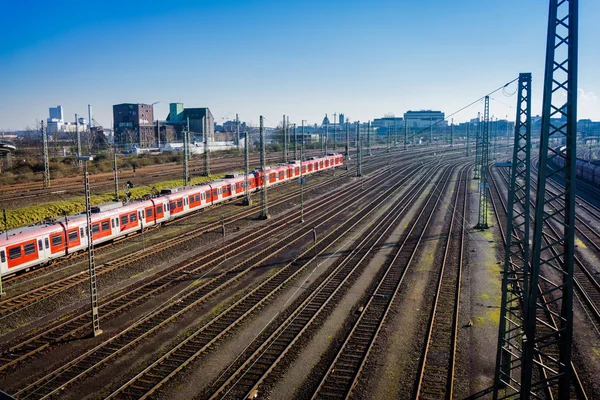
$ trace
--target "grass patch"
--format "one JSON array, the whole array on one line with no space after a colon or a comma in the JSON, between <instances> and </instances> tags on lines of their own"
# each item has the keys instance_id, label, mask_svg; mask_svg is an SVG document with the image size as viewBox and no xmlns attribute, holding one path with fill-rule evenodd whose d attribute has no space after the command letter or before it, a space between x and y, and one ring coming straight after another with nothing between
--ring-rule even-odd
<instances>
[{"instance_id":1,"label":"grass patch","mask_svg":"<svg viewBox=\"0 0 600 400\"><path fill-rule=\"evenodd\" d=\"M8 229L12 229L38 223L45 220L64 218L65 215L73 215L81 213L85 211L85 197L81 196L66 200L51 201L44 204L25 207L19 209L7 211L7 219ZM148 185L137 187L131 189L131 200L139 199L149 194L156 193L163 189L176 186L181 186L182 180L170 180L156 183L153 185ZM113 201L114 197L112 193L97 195L91 195L91 201L92 205L96 205L108 202ZM191 179L191 185L207 182L211 180L223 178L224 174L207 177L195 177ZM120 200L124 200L125 193L120 192Z\"/></svg>"}]
</instances>

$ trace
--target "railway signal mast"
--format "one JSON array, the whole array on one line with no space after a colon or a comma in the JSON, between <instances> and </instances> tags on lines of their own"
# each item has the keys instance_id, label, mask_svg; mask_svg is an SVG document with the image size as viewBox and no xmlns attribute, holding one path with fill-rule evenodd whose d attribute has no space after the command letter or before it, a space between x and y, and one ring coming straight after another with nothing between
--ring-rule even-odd
<instances>
[{"instance_id":1,"label":"railway signal mast","mask_svg":"<svg viewBox=\"0 0 600 400\"><path fill-rule=\"evenodd\" d=\"M99 324L98 299L97 284L97 280L95 268L95 262L93 242L93 235L91 213L91 205L89 181L88 168L88 161L92 161L93 157L91 154L87 156L78 156L78 161L82 161L84 166L84 180L86 203L86 210L87 226L86 231L88 242L88 259L90 283L91 316L92 318L92 336L95 337L102 333Z\"/></svg>"},{"instance_id":2,"label":"railway signal mast","mask_svg":"<svg viewBox=\"0 0 600 400\"><path fill-rule=\"evenodd\" d=\"M514 396L519 393L522 382L527 380L523 363L524 335L529 288L530 258L530 182L531 160L531 73L520 73L517 92L517 107L513 153L507 208L507 222L505 234L505 251L500 321L495 372L494 399ZM503 396L498 395L500 388L505 388Z\"/></svg>"},{"instance_id":3,"label":"railway signal mast","mask_svg":"<svg viewBox=\"0 0 600 400\"><path fill-rule=\"evenodd\" d=\"M259 218L264 219L269 219L268 209L267 188L267 184L268 176L265 175L266 168L265 163L265 149L264 126L263 117L261 114L260 119L260 128L259 126L260 134L260 148L261 146L260 155L261 170L262 182L262 192L261 194L262 210Z\"/></svg>"},{"instance_id":4,"label":"railway signal mast","mask_svg":"<svg viewBox=\"0 0 600 400\"><path fill-rule=\"evenodd\" d=\"M525 334L527 338L524 359L524 375L530 379L521 383L521 398L538 397L552 393L559 399L568 399L572 374L571 352L573 328L573 280L576 165L578 22L578 0L550 0L542 114L542 121L532 254L531 277ZM561 177L565 184L557 189L558 193L546 198L546 182L556 176ZM544 224L559 224L558 237L549 240L543 233ZM557 323L540 325L536 323L547 315L552 315ZM557 139L562 145L557 149L550 139ZM551 162L562 166L554 168L548 167ZM534 364L540 368L540 373L534 373Z\"/></svg>"},{"instance_id":5,"label":"railway signal mast","mask_svg":"<svg viewBox=\"0 0 600 400\"><path fill-rule=\"evenodd\" d=\"M48 148L48 139L46 130L44 126L44 122L42 119L41 124L41 129L43 145L43 152L44 172L44 176L43 188L49 188L50 186L49 159Z\"/></svg>"},{"instance_id":6,"label":"railway signal mast","mask_svg":"<svg viewBox=\"0 0 600 400\"><path fill-rule=\"evenodd\" d=\"M484 119L481 130L480 151L481 154L479 167L480 171L479 194L479 209L478 222L474 229L487 229L488 227L487 217L488 211L488 173L489 151L489 96L486 96L484 102Z\"/></svg>"}]
</instances>

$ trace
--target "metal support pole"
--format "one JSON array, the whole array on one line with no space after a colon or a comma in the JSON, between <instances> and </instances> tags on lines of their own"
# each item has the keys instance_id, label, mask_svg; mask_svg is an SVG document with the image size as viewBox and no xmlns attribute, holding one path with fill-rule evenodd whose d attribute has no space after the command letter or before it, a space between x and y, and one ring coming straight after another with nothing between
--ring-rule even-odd
<instances>
[{"instance_id":1,"label":"metal support pole","mask_svg":"<svg viewBox=\"0 0 600 400\"><path fill-rule=\"evenodd\" d=\"M44 180L43 184L44 188L49 188L50 186L49 158L48 147L48 141L47 132L44 126L44 122L42 119L41 124L41 129L43 145L43 151L44 173Z\"/></svg>"},{"instance_id":2,"label":"metal support pole","mask_svg":"<svg viewBox=\"0 0 600 400\"><path fill-rule=\"evenodd\" d=\"M404 150L407 150L407 141L408 131L408 127L406 119L404 119Z\"/></svg>"},{"instance_id":3,"label":"metal support pole","mask_svg":"<svg viewBox=\"0 0 600 400\"><path fill-rule=\"evenodd\" d=\"M286 160L286 134L286 118L285 113L282 118L282 160L285 164Z\"/></svg>"},{"instance_id":4,"label":"metal support pole","mask_svg":"<svg viewBox=\"0 0 600 400\"><path fill-rule=\"evenodd\" d=\"M188 137L189 131L189 117L187 120L187 125L182 132L183 134L183 186L188 186L189 182L188 157L188 151L189 141Z\"/></svg>"},{"instance_id":5,"label":"metal support pole","mask_svg":"<svg viewBox=\"0 0 600 400\"><path fill-rule=\"evenodd\" d=\"M550 391L560 400L569 398L572 375L571 351L573 330L573 290L575 223L577 111L578 13L578 0L550 0L540 142L539 162L533 237L530 291L525 334L527 338L525 350L525 375L530 380L522 383L521 397L544 396ZM550 197L546 193L546 183L554 176L559 176L565 181ZM560 224L557 237L545 242L545 224ZM558 325L538 323L538 319L549 314L554 315ZM541 364L543 373L533 374L534 365L538 368ZM562 144L558 148L556 142Z\"/></svg>"},{"instance_id":6,"label":"metal support pole","mask_svg":"<svg viewBox=\"0 0 600 400\"><path fill-rule=\"evenodd\" d=\"M387 135L387 153L390 153L391 149L391 124L388 124Z\"/></svg>"},{"instance_id":7,"label":"metal support pole","mask_svg":"<svg viewBox=\"0 0 600 400\"><path fill-rule=\"evenodd\" d=\"M478 229L485 229L489 228L487 219L488 215L488 181L487 179L488 175L489 153L489 96L486 95L484 105L484 120L482 130L480 150L481 154L480 161L479 206L478 222L475 228Z\"/></svg>"},{"instance_id":8,"label":"metal support pole","mask_svg":"<svg viewBox=\"0 0 600 400\"><path fill-rule=\"evenodd\" d=\"M323 153L324 156L327 155L328 148L327 141L328 143L329 128L329 124L327 121L326 126L325 137Z\"/></svg>"},{"instance_id":9,"label":"metal support pole","mask_svg":"<svg viewBox=\"0 0 600 400\"><path fill-rule=\"evenodd\" d=\"M430 117L430 144L433 145L433 128L432 130L433 126L432 121L433 121L433 117Z\"/></svg>"},{"instance_id":10,"label":"metal support pole","mask_svg":"<svg viewBox=\"0 0 600 400\"><path fill-rule=\"evenodd\" d=\"M346 122L346 134L345 153L345 158L348 160L350 160L349 147L349 124L350 123Z\"/></svg>"},{"instance_id":11,"label":"metal support pole","mask_svg":"<svg viewBox=\"0 0 600 400\"><path fill-rule=\"evenodd\" d=\"M236 112L236 129L237 141L238 153L240 149L240 138L239 121L239 116Z\"/></svg>"},{"instance_id":12,"label":"metal support pole","mask_svg":"<svg viewBox=\"0 0 600 400\"><path fill-rule=\"evenodd\" d=\"M297 147L297 141L298 143L297 136L297 128L295 123L294 126L294 160L298 160Z\"/></svg>"},{"instance_id":13,"label":"metal support pole","mask_svg":"<svg viewBox=\"0 0 600 400\"><path fill-rule=\"evenodd\" d=\"M479 179L480 175L480 162L481 152L480 145L481 125L482 125L480 117L480 113L478 111L477 123L476 138L476 147L475 174L474 179Z\"/></svg>"},{"instance_id":14,"label":"metal support pole","mask_svg":"<svg viewBox=\"0 0 600 400\"><path fill-rule=\"evenodd\" d=\"M362 177L362 143L360 135L360 121L357 121L356 135L357 137L357 153L358 151L357 160L357 177Z\"/></svg>"},{"instance_id":15,"label":"metal support pole","mask_svg":"<svg viewBox=\"0 0 600 400\"><path fill-rule=\"evenodd\" d=\"M466 157L469 157L470 155L470 142L469 144L470 137L469 139L470 127L471 123L470 120L467 124L466 129Z\"/></svg>"},{"instance_id":16,"label":"metal support pole","mask_svg":"<svg viewBox=\"0 0 600 400\"><path fill-rule=\"evenodd\" d=\"M161 143L160 138L160 122L157 118L156 122L157 124L157 146L160 150Z\"/></svg>"},{"instance_id":17,"label":"metal support pole","mask_svg":"<svg viewBox=\"0 0 600 400\"><path fill-rule=\"evenodd\" d=\"M119 201L118 188L118 179L117 158L117 153L116 144L113 148L113 171L114 189L115 201Z\"/></svg>"},{"instance_id":18,"label":"metal support pole","mask_svg":"<svg viewBox=\"0 0 600 400\"><path fill-rule=\"evenodd\" d=\"M76 132L76 136L77 144L76 142L77 150L77 157L79 158L81 155L81 137L79 129L78 114L75 114ZM78 161L78 166L81 167L81 161Z\"/></svg>"},{"instance_id":19,"label":"metal support pole","mask_svg":"<svg viewBox=\"0 0 600 400\"><path fill-rule=\"evenodd\" d=\"M505 234L505 251L500 320L495 373L494 398L498 399L500 388L507 388L501 397L510 397L519 393L521 382L528 377L521 376L525 372L523 365L524 333L529 289L530 217L530 181L531 159L531 73L520 73L518 87L516 121L510 184L507 207L507 222Z\"/></svg>"},{"instance_id":20,"label":"metal support pole","mask_svg":"<svg viewBox=\"0 0 600 400\"><path fill-rule=\"evenodd\" d=\"M453 118L452 117L451 124L451 131L450 142L450 146L453 147L454 130Z\"/></svg>"},{"instance_id":21,"label":"metal support pole","mask_svg":"<svg viewBox=\"0 0 600 400\"><path fill-rule=\"evenodd\" d=\"M91 308L92 330L92 336L95 337L102 333L99 324L97 281L95 267L94 250L91 211L91 205L88 170L88 161L94 160L92 156L83 157L79 156L85 160L83 160L84 166L84 181L86 201L87 234L88 244L88 259L90 283L90 296Z\"/></svg>"},{"instance_id":22,"label":"metal support pole","mask_svg":"<svg viewBox=\"0 0 600 400\"><path fill-rule=\"evenodd\" d=\"M371 148L371 121L368 122L367 133L367 137L368 155L370 156L372 155Z\"/></svg>"},{"instance_id":23,"label":"metal support pole","mask_svg":"<svg viewBox=\"0 0 600 400\"><path fill-rule=\"evenodd\" d=\"M246 130L244 133L244 142L245 140L244 149L245 171L245 198L243 202L244 205L251 205L251 202L249 186L249 146L248 133Z\"/></svg>"},{"instance_id":24,"label":"metal support pole","mask_svg":"<svg viewBox=\"0 0 600 400\"><path fill-rule=\"evenodd\" d=\"M204 142L204 152L205 170L205 174L207 177L210 176L210 150L209 146L208 129L208 118L204 116L203 120Z\"/></svg>"},{"instance_id":25,"label":"metal support pole","mask_svg":"<svg viewBox=\"0 0 600 400\"><path fill-rule=\"evenodd\" d=\"M336 125L337 113L334 113L333 128L333 151L335 154L336 144L335 146L336 132Z\"/></svg>"},{"instance_id":26,"label":"metal support pole","mask_svg":"<svg viewBox=\"0 0 600 400\"><path fill-rule=\"evenodd\" d=\"M260 216L261 219L267 219L270 217L268 213L268 204L267 191L268 177L265 173L266 169L265 161L265 149L264 126L263 117L261 114L260 119L259 131L260 133L260 144L261 150L260 157L261 167L262 187L261 198L262 206L262 210Z\"/></svg>"},{"instance_id":27,"label":"metal support pole","mask_svg":"<svg viewBox=\"0 0 600 400\"><path fill-rule=\"evenodd\" d=\"M305 120L302 120L302 144L301 148L300 167L300 207L301 205L300 222L304 224L304 219L303 198L303 194L304 180L303 173L304 165L303 167L304 155L304 126Z\"/></svg>"}]
</instances>

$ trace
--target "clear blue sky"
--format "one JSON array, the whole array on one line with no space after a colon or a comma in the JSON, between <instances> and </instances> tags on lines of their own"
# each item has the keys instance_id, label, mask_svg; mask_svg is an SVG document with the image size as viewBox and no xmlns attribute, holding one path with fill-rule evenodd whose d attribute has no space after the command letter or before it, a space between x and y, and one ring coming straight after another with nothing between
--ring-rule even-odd
<instances>
[{"instance_id":1,"label":"clear blue sky","mask_svg":"<svg viewBox=\"0 0 600 400\"><path fill-rule=\"evenodd\" d=\"M400 115L408 109L440 109L448 114L516 77L520 71L534 73L534 113L540 112L548 5L548 0L460 0L324 1L302 0L273 1L191 0L169 1L22 1L4 1L0 13L0 129L22 129L48 117L48 106L63 105L67 120L73 120L74 113L87 114L87 104L92 104L95 119L105 126L111 125L113 104L128 102L156 103L155 115L164 120L169 102L181 102L190 107L210 106L217 122L233 118L237 112L242 120L257 123L261 113L270 126L276 125L285 113L293 121L320 122L325 113L343 112L353 120L366 121L390 112ZM580 118L600 119L600 23L600 0L581 0L580 5ZM514 119L514 99L497 92L491 104L492 115ZM457 116L460 121L475 117L480 104Z\"/></svg>"}]
</instances>

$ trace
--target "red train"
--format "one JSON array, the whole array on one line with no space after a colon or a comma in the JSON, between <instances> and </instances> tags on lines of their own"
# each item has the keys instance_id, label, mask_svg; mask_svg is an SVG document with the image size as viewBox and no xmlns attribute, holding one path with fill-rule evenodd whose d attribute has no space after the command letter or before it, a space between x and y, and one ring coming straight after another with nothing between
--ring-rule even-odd
<instances>
[{"instance_id":1,"label":"red train","mask_svg":"<svg viewBox=\"0 0 600 400\"><path fill-rule=\"evenodd\" d=\"M220 180L188 187L179 187L163 190L158 197L147 200L131 202L125 205L117 202L92 207L92 224L91 229L93 244L100 244L188 214L197 210L244 195L245 191L245 175L236 176L232 175ZM36 225L9 230L7 239L5 231L0 238L0 273L4 276L49 263L53 260L87 249L87 242L86 214L79 214L51 223ZM269 168L264 171L254 171L248 175L248 190L255 191L262 187L263 179L267 179L266 185L270 186L300 176L300 161ZM329 169L343 164L343 156L339 154L331 154L324 157L315 157L302 162L303 174L311 174L324 169Z\"/></svg>"}]
</instances>

